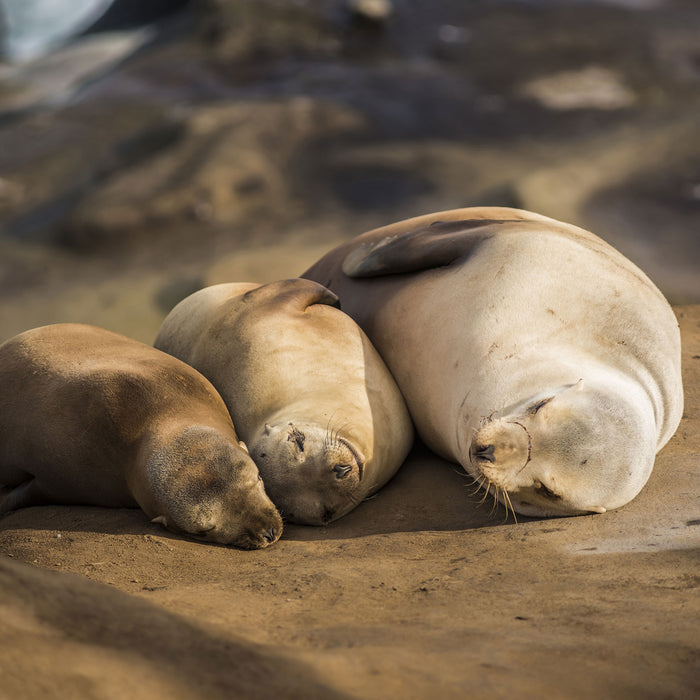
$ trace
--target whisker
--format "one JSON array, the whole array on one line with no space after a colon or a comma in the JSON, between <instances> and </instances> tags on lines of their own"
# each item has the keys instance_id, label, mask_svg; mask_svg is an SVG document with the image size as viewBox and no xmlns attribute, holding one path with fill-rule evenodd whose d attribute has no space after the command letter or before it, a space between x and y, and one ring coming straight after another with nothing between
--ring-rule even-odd
<instances>
[{"instance_id":1,"label":"whisker","mask_svg":"<svg viewBox=\"0 0 700 700\"><path fill-rule=\"evenodd\" d=\"M341 423L336 426L333 425L333 418L335 417L335 413L330 416L326 431L326 435L324 439L324 446L327 448L338 445L340 432L348 425L347 421Z\"/></svg>"},{"instance_id":2,"label":"whisker","mask_svg":"<svg viewBox=\"0 0 700 700\"><path fill-rule=\"evenodd\" d=\"M508 493L506 489L504 488L501 493L502 498L501 503L505 510L504 524L509 522L510 512L512 509L512 504Z\"/></svg>"},{"instance_id":3,"label":"whisker","mask_svg":"<svg viewBox=\"0 0 700 700\"><path fill-rule=\"evenodd\" d=\"M491 510L489 514L491 517L495 512L499 503L498 499L498 495L500 491L499 487L495 485L493 496L493 502Z\"/></svg>"},{"instance_id":4,"label":"whisker","mask_svg":"<svg viewBox=\"0 0 700 700\"><path fill-rule=\"evenodd\" d=\"M287 516L282 509L278 507L277 509L284 524L288 522Z\"/></svg>"},{"instance_id":5,"label":"whisker","mask_svg":"<svg viewBox=\"0 0 700 700\"><path fill-rule=\"evenodd\" d=\"M504 519L504 524L508 523L510 513L508 504L509 502L509 497L506 489L504 488L501 492L501 499L500 503L504 508L505 512Z\"/></svg>"},{"instance_id":6,"label":"whisker","mask_svg":"<svg viewBox=\"0 0 700 700\"><path fill-rule=\"evenodd\" d=\"M516 513L512 504L512 502L507 491L504 491L504 495L508 505L509 506L514 518L515 524L519 523L518 522ZM506 507L506 520L508 516L508 511Z\"/></svg>"},{"instance_id":7,"label":"whisker","mask_svg":"<svg viewBox=\"0 0 700 700\"><path fill-rule=\"evenodd\" d=\"M350 422L346 421L339 425L336 431L333 443L334 445L338 445L340 442L340 432L346 428L349 424L349 423Z\"/></svg>"},{"instance_id":8,"label":"whisker","mask_svg":"<svg viewBox=\"0 0 700 700\"><path fill-rule=\"evenodd\" d=\"M478 479L474 479L474 483L476 484L476 488L474 488L474 490L469 493L470 497L472 497L476 495L483 487L486 480L486 477L483 476Z\"/></svg>"},{"instance_id":9,"label":"whisker","mask_svg":"<svg viewBox=\"0 0 700 700\"><path fill-rule=\"evenodd\" d=\"M486 501L490 493L491 486L492 486L491 482L487 480L487 485L485 486L485 490L483 495L480 501L480 504L484 504Z\"/></svg>"},{"instance_id":10,"label":"whisker","mask_svg":"<svg viewBox=\"0 0 700 700\"><path fill-rule=\"evenodd\" d=\"M333 416L332 412L329 417L324 437L324 448L326 448L330 445L329 440L330 429L333 417Z\"/></svg>"}]
</instances>

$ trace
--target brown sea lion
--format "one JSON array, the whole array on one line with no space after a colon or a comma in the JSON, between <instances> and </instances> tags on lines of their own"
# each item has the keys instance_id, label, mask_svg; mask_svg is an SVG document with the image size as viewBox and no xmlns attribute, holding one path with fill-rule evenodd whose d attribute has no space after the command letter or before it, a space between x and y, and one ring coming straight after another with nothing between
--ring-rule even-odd
<instances>
[{"instance_id":1,"label":"brown sea lion","mask_svg":"<svg viewBox=\"0 0 700 700\"><path fill-rule=\"evenodd\" d=\"M59 324L32 329L0 345L0 483L4 488L0 514L25 506L48 504L84 504L117 507L140 506L149 517L172 530L205 540L251 549L265 547L279 539L282 529L281 517L266 494L256 466L238 439L225 405L209 382L186 364L147 345L103 329L79 324Z\"/></svg>"},{"instance_id":2,"label":"brown sea lion","mask_svg":"<svg viewBox=\"0 0 700 700\"><path fill-rule=\"evenodd\" d=\"M401 465L412 443L412 428L405 403L389 371L361 329L337 307L337 297L315 282L293 279L260 286L252 284L219 284L196 292L176 306L163 323L154 345L192 365L209 379L224 398L241 437L247 442L271 497L287 520L320 526L342 516L386 483Z\"/></svg>"}]
</instances>

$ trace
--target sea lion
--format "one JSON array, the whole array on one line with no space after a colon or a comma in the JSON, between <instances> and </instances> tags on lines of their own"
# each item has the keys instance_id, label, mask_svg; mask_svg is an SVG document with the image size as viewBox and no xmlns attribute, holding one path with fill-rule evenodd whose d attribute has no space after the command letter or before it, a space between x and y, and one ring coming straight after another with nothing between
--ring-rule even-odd
<instances>
[{"instance_id":1,"label":"sea lion","mask_svg":"<svg viewBox=\"0 0 700 700\"><path fill-rule=\"evenodd\" d=\"M663 295L635 265L591 232L519 209L482 207L429 214L371 231L333 249L302 276L325 284L341 298L344 310L365 330L391 370L405 398L420 437L439 455L461 464L470 475L508 507L529 516L551 516L601 512L624 505L640 491L650 475L656 454L676 430L682 413L683 399L680 370L680 336L677 320Z\"/></svg>"},{"instance_id":2,"label":"sea lion","mask_svg":"<svg viewBox=\"0 0 700 700\"><path fill-rule=\"evenodd\" d=\"M240 435L247 443L273 501L288 521L319 526L341 517L382 486L397 471L411 446L413 433L405 403L386 366L359 327L337 308L337 297L322 286L307 280L291 279L261 286L253 284L220 284L200 290L179 303L164 320L154 345L192 365L211 381L225 401Z\"/></svg>"},{"instance_id":3,"label":"sea lion","mask_svg":"<svg viewBox=\"0 0 700 700\"><path fill-rule=\"evenodd\" d=\"M231 544L247 549L262 548L276 541L282 532L281 517L266 494L256 466L239 440L221 397L204 377L182 362L147 345L103 329L80 324L59 324L32 329L0 345L0 481L5 496L0 501L0 514L25 506L55 503L127 507L140 506L149 517L172 530L212 542Z\"/></svg>"}]
</instances>

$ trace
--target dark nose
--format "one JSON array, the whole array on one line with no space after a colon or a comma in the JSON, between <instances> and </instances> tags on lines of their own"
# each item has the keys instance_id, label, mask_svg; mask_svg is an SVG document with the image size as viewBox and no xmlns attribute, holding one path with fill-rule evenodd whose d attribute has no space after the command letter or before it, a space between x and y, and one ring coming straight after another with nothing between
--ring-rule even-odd
<instances>
[{"instance_id":1,"label":"dark nose","mask_svg":"<svg viewBox=\"0 0 700 700\"><path fill-rule=\"evenodd\" d=\"M488 461L493 463L495 461L494 452L494 446L492 443L491 445L481 446L477 446L473 449L472 454L476 457L480 459L484 459Z\"/></svg>"},{"instance_id":2,"label":"dark nose","mask_svg":"<svg viewBox=\"0 0 700 700\"><path fill-rule=\"evenodd\" d=\"M336 475L336 479L342 479L346 477L352 470L352 465L336 465L332 468Z\"/></svg>"},{"instance_id":3,"label":"dark nose","mask_svg":"<svg viewBox=\"0 0 700 700\"><path fill-rule=\"evenodd\" d=\"M270 543L274 542L277 537L277 531L275 527L271 527L262 533L263 539Z\"/></svg>"}]
</instances>

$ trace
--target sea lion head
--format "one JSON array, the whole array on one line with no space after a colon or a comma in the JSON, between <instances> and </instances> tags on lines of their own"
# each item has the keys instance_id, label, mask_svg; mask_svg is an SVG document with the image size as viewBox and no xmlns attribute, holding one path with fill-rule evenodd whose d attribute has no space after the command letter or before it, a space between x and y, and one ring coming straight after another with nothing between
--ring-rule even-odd
<instances>
[{"instance_id":1,"label":"sea lion head","mask_svg":"<svg viewBox=\"0 0 700 700\"><path fill-rule=\"evenodd\" d=\"M189 426L150 454L145 463L152 497L139 498L138 488L134 489L136 498L149 516L169 529L201 540L232 545L245 549L259 549L270 545L279 539L283 527L280 515L267 495L260 475L244 444L236 442L214 429L206 426Z\"/></svg>"},{"instance_id":2,"label":"sea lion head","mask_svg":"<svg viewBox=\"0 0 700 700\"><path fill-rule=\"evenodd\" d=\"M607 389L589 387L582 381L538 394L483 421L473 438L469 450L469 473L506 505L524 515L536 517L600 513L625 505L640 491L652 470L654 458L654 431L647 426L643 415L633 402Z\"/></svg>"},{"instance_id":3,"label":"sea lion head","mask_svg":"<svg viewBox=\"0 0 700 700\"><path fill-rule=\"evenodd\" d=\"M259 469L271 498L278 507L286 520L307 525L324 525L344 515L355 507L361 499L360 485L364 475L365 457L356 445L346 436L311 423L286 421L271 425L266 424L261 434L251 445L251 455Z\"/></svg>"}]
</instances>

